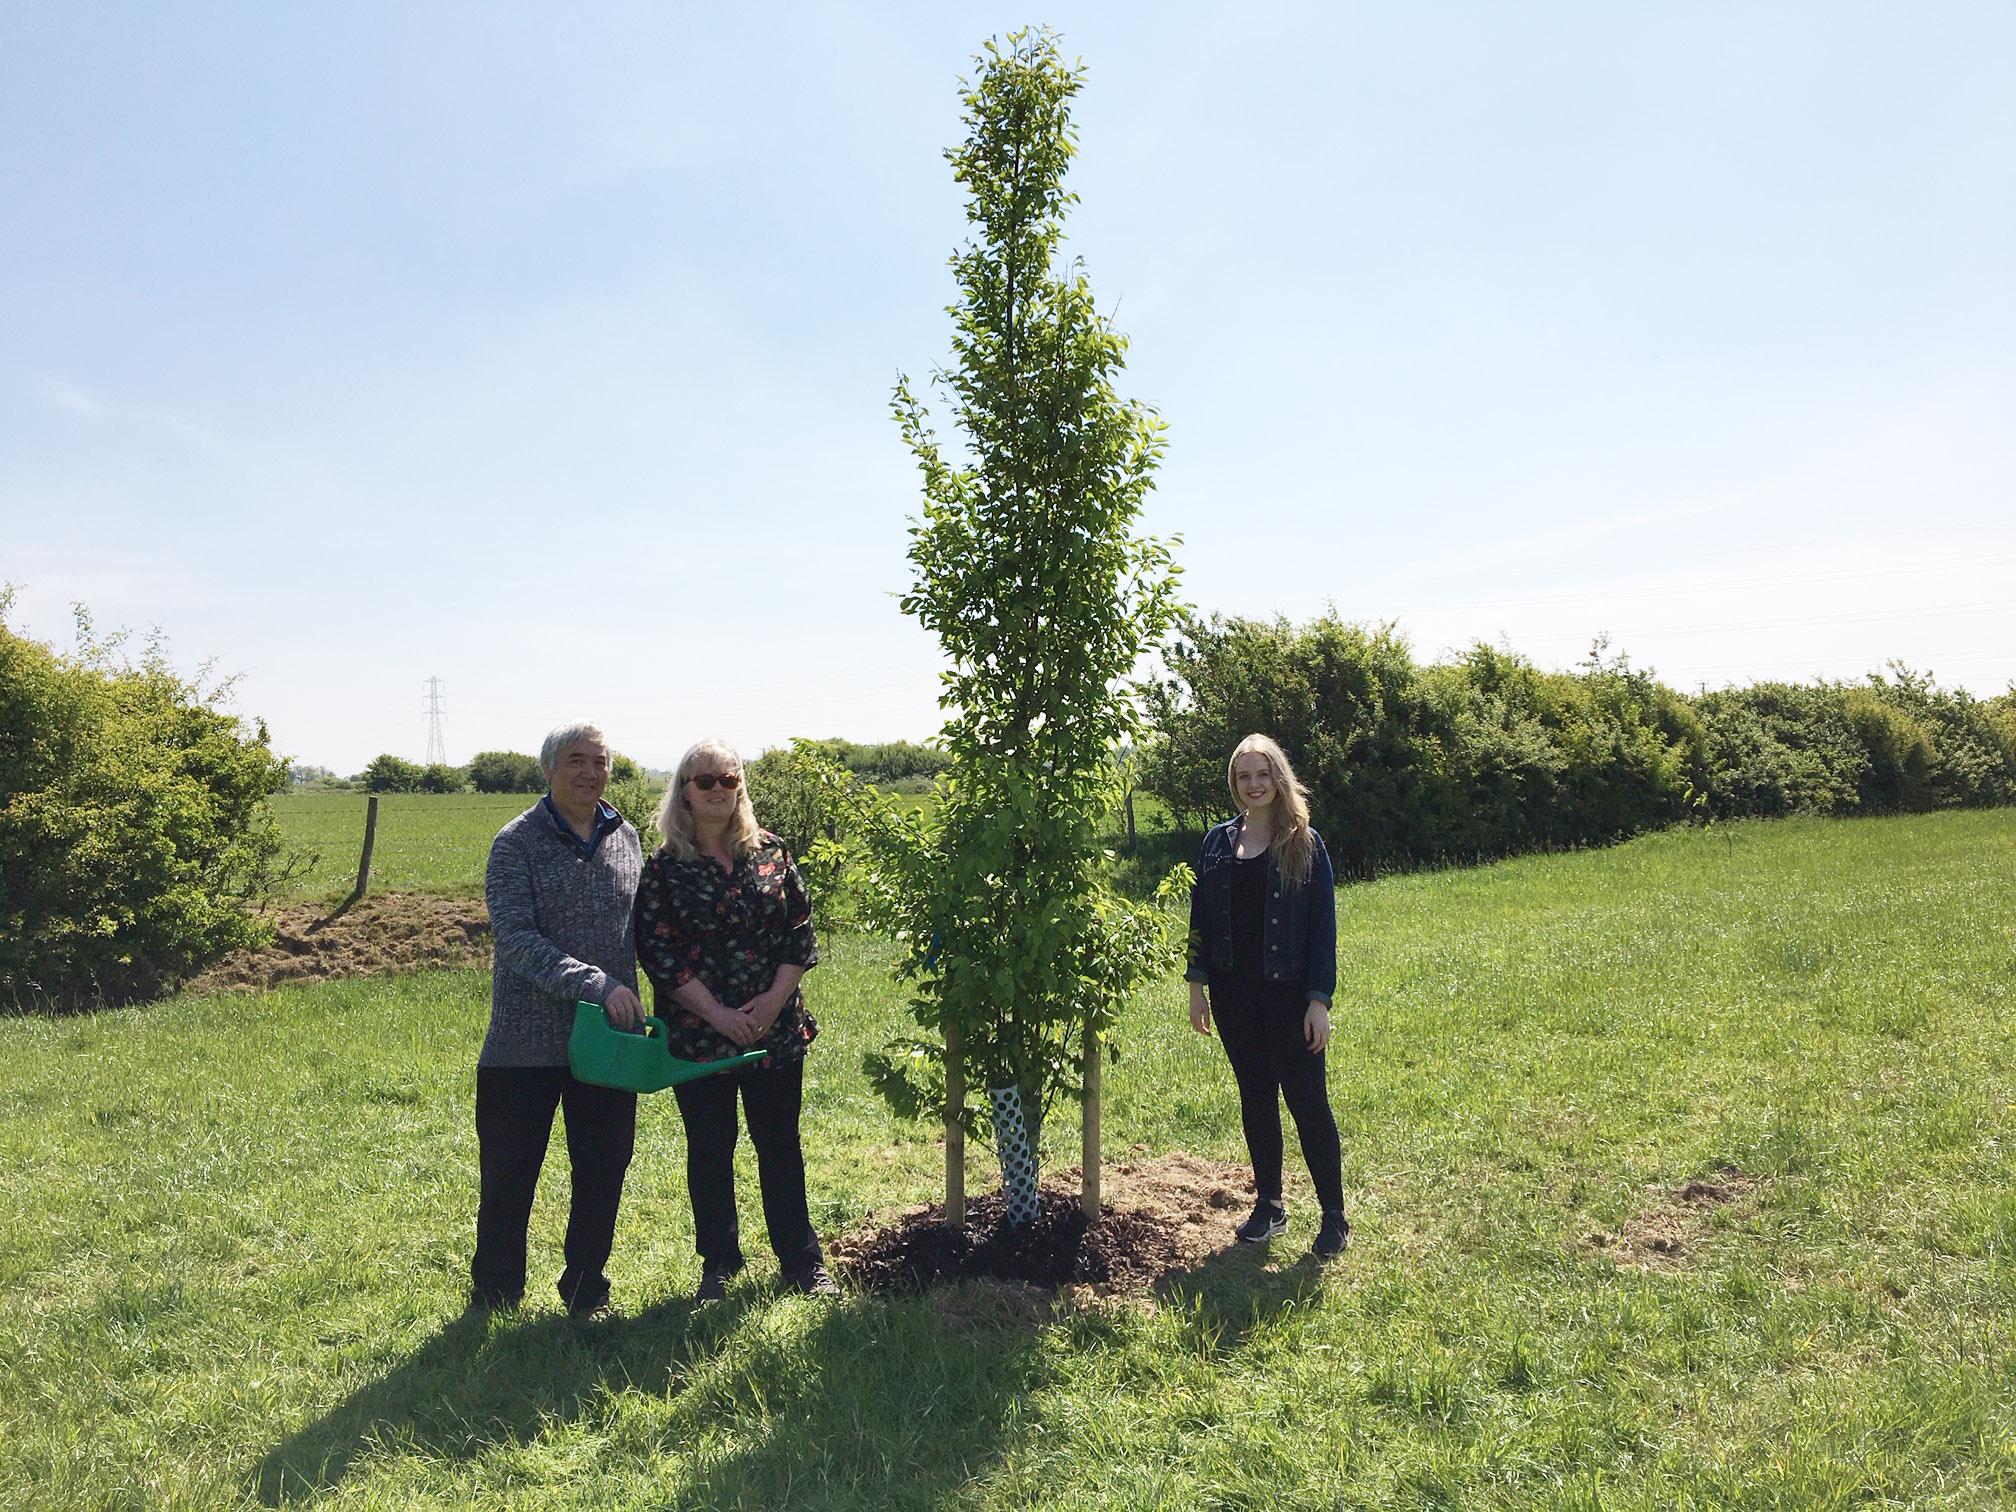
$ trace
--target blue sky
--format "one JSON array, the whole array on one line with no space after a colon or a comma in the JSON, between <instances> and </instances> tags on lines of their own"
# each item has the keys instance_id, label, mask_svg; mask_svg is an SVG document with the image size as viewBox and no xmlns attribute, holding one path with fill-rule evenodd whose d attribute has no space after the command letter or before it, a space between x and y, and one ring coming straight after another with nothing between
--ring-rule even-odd
<instances>
[{"instance_id":1,"label":"blue sky","mask_svg":"<svg viewBox=\"0 0 2016 1512\"><path fill-rule=\"evenodd\" d=\"M796 735L921 738L937 728L935 644L896 609L917 479L886 410L893 379L945 361L962 202L941 154L959 138L957 81L985 36L1044 20L1087 65L1071 244L1132 345L1125 389L1164 413L1171 444L1145 528L1184 536L1185 597L1207 612L1397 620L1424 658L1486 639L1567 666L1599 635L1681 687L1865 673L1895 657L1986 695L2016 674L2016 7L1956 4L1219 6L1066 4L1024 14L977 6L8 5L0 11L0 574L20 586L13 626L65 645L72 599L106 625L159 626L186 667L213 657L285 753L349 773L379 751L423 752L422 679L444 680L448 755L535 746L545 727L583 711L653 765L712 732L753 751Z\"/></svg>"}]
</instances>

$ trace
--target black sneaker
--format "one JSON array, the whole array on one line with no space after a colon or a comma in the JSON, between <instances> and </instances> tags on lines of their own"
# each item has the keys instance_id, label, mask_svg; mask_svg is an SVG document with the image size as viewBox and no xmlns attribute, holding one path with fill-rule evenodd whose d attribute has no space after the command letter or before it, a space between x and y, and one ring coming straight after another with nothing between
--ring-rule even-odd
<instances>
[{"instance_id":1,"label":"black sneaker","mask_svg":"<svg viewBox=\"0 0 2016 1512\"><path fill-rule=\"evenodd\" d=\"M1324 1212L1318 1233L1312 1245L1311 1256L1320 1262L1335 1259L1345 1252L1350 1242L1350 1226L1344 1212Z\"/></svg>"},{"instance_id":2,"label":"black sneaker","mask_svg":"<svg viewBox=\"0 0 2016 1512\"><path fill-rule=\"evenodd\" d=\"M816 1262L808 1266L786 1273L783 1279L786 1285L796 1291L807 1295L831 1297L840 1295L839 1288L823 1264Z\"/></svg>"},{"instance_id":3,"label":"black sneaker","mask_svg":"<svg viewBox=\"0 0 2016 1512\"><path fill-rule=\"evenodd\" d=\"M740 1266L723 1266L703 1263L702 1276L691 1300L696 1304L719 1300L725 1297L727 1283L741 1270Z\"/></svg>"},{"instance_id":4,"label":"black sneaker","mask_svg":"<svg viewBox=\"0 0 2016 1512\"><path fill-rule=\"evenodd\" d=\"M1264 1243L1284 1232L1287 1226L1285 1210L1279 1203L1263 1199L1257 1205L1248 1219L1235 1229L1236 1239L1246 1243Z\"/></svg>"}]
</instances>

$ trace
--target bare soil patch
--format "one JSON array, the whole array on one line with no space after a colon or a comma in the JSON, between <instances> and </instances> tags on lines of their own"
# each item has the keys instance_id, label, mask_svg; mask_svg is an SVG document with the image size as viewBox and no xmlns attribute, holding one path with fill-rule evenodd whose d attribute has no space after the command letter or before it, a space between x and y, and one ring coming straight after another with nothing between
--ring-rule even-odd
<instances>
[{"instance_id":1,"label":"bare soil patch","mask_svg":"<svg viewBox=\"0 0 2016 1512\"><path fill-rule=\"evenodd\" d=\"M1653 1269L1674 1269L1690 1260L1706 1234L1712 1212L1747 1197L1761 1186L1761 1179L1730 1166L1670 1190L1655 1190L1651 1203L1614 1232L1598 1231L1585 1236L1579 1243L1585 1251L1604 1255L1619 1265Z\"/></svg>"},{"instance_id":2,"label":"bare soil patch","mask_svg":"<svg viewBox=\"0 0 2016 1512\"><path fill-rule=\"evenodd\" d=\"M830 1261L858 1288L873 1293L912 1291L959 1280L994 1280L1018 1289L1086 1291L1102 1297L1147 1292L1168 1275L1188 1270L1234 1243L1233 1228L1254 1200L1250 1173L1243 1168L1176 1152L1147 1160L1133 1152L1102 1171L1102 1203L1097 1220L1088 1220L1080 1205L1078 1168L1057 1171L1041 1188L1038 1219L1019 1231L1005 1224L1005 1201L997 1191L968 1200L966 1225L956 1230L944 1226L942 1205L932 1204L907 1209L885 1226L840 1236L831 1246Z\"/></svg>"},{"instance_id":3,"label":"bare soil patch","mask_svg":"<svg viewBox=\"0 0 2016 1512\"><path fill-rule=\"evenodd\" d=\"M388 894L368 897L333 918L322 904L289 904L274 910L276 938L266 950L235 952L210 967L184 989L197 992L260 991L289 982L364 976L414 969L490 965L491 929L484 901L417 894Z\"/></svg>"}]
</instances>

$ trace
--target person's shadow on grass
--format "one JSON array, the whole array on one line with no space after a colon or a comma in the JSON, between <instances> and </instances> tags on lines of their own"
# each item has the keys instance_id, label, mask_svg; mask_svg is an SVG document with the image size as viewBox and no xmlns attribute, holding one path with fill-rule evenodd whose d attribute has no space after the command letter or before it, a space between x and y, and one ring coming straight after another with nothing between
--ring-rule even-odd
<instances>
[{"instance_id":1,"label":"person's shadow on grass","mask_svg":"<svg viewBox=\"0 0 2016 1512\"><path fill-rule=\"evenodd\" d=\"M746 1307L723 1303L712 1315L693 1316L688 1304L664 1303L633 1317L581 1323L557 1313L492 1316L474 1308L449 1321L418 1350L268 1451L257 1466L251 1489L264 1505L325 1492L342 1481L359 1455L378 1444L450 1459L474 1459L497 1445L528 1441L554 1420L572 1420L613 1382L666 1390L727 1334Z\"/></svg>"},{"instance_id":2,"label":"person's shadow on grass","mask_svg":"<svg viewBox=\"0 0 2016 1512\"><path fill-rule=\"evenodd\" d=\"M265 1453L252 1477L251 1491L265 1506L318 1495L342 1483L360 1456L376 1448L440 1460L475 1461L496 1448L534 1442L560 1424L607 1413L610 1395L630 1391L673 1404L669 1434L697 1411L708 1424L744 1423L760 1432L697 1435L696 1455L667 1476L678 1504L789 1504L814 1486L825 1499L881 1507L932 1506L985 1471L1034 1419L1016 1410L1046 1379L1044 1336L1061 1328L1076 1347L1094 1347L1125 1324L1097 1308L1053 1307L1049 1294L1030 1287L979 1282L892 1296L853 1295L818 1309L803 1325L766 1326L753 1315L786 1303L753 1282L730 1290L727 1300L698 1309L683 1300L664 1300L634 1315L581 1324L554 1312L499 1318L472 1311L448 1322L418 1350ZM1152 1291L1215 1354L1235 1352L1254 1325L1313 1303L1323 1271L1308 1259L1277 1269L1263 1250L1233 1245L1158 1281Z\"/></svg>"},{"instance_id":3,"label":"person's shadow on grass","mask_svg":"<svg viewBox=\"0 0 2016 1512\"><path fill-rule=\"evenodd\" d=\"M757 1410L761 1429L728 1443L712 1432L671 1479L681 1505L734 1501L784 1505L810 1484L878 1506L932 1505L982 1471L998 1452L1014 1399L1037 1385L1040 1331L1028 1309L959 1288L917 1297L848 1299L819 1307L808 1327L742 1326L777 1301L753 1285L703 1309L670 1299L632 1316L581 1324L555 1313L497 1320L473 1311L453 1320L411 1355L264 1454L248 1489L265 1506L318 1496L341 1484L361 1456L375 1449L469 1463L500 1447L535 1442L558 1424L606 1412L610 1394L632 1390L657 1399L721 1396L723 1421ZM693 1407L690 1398L673 1409L674 1427Z\"/></svg>"},{"instance_id":4,"label":"person's shadow on grass","mask_svg":"<svg viewBox=\"0 0 2016 1512\"><path fill-rule=\"evenodd\" d=\"M1265 1320L1315 1305L1325 1272L1324 1266L1307 1254L1287 1266L1274 1266L1268 1247L1233 1243L1208 1255L1202 1262L1160 1277L1151 1289L1159 1302L1180 1314L1200 1345L1218 1357L1237 1351L1250 1331Z\"/></svg>"}]
</instances>

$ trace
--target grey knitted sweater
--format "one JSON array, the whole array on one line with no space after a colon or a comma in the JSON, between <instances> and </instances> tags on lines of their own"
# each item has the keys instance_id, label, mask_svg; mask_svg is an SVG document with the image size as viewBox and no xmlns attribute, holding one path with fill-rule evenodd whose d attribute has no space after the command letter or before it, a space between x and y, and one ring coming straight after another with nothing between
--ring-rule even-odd
<instances>
[{"instance_id":1,"label":"grey knitted sweater","mask_svg":"<svg viewBox=\"0 0 2016 1512\"><path fill-rule=\"evenodd\" d=\"M494 940L492 1012L479 1066L564 1066L576 1001L602 1002L614 986L638 986L631 912L643 861L637 831L627 822L606 834L591 859L571 837L558 832L542 802L507 823L495 837L488 861L485 887Z\"/></svg>"}]
</instances>

